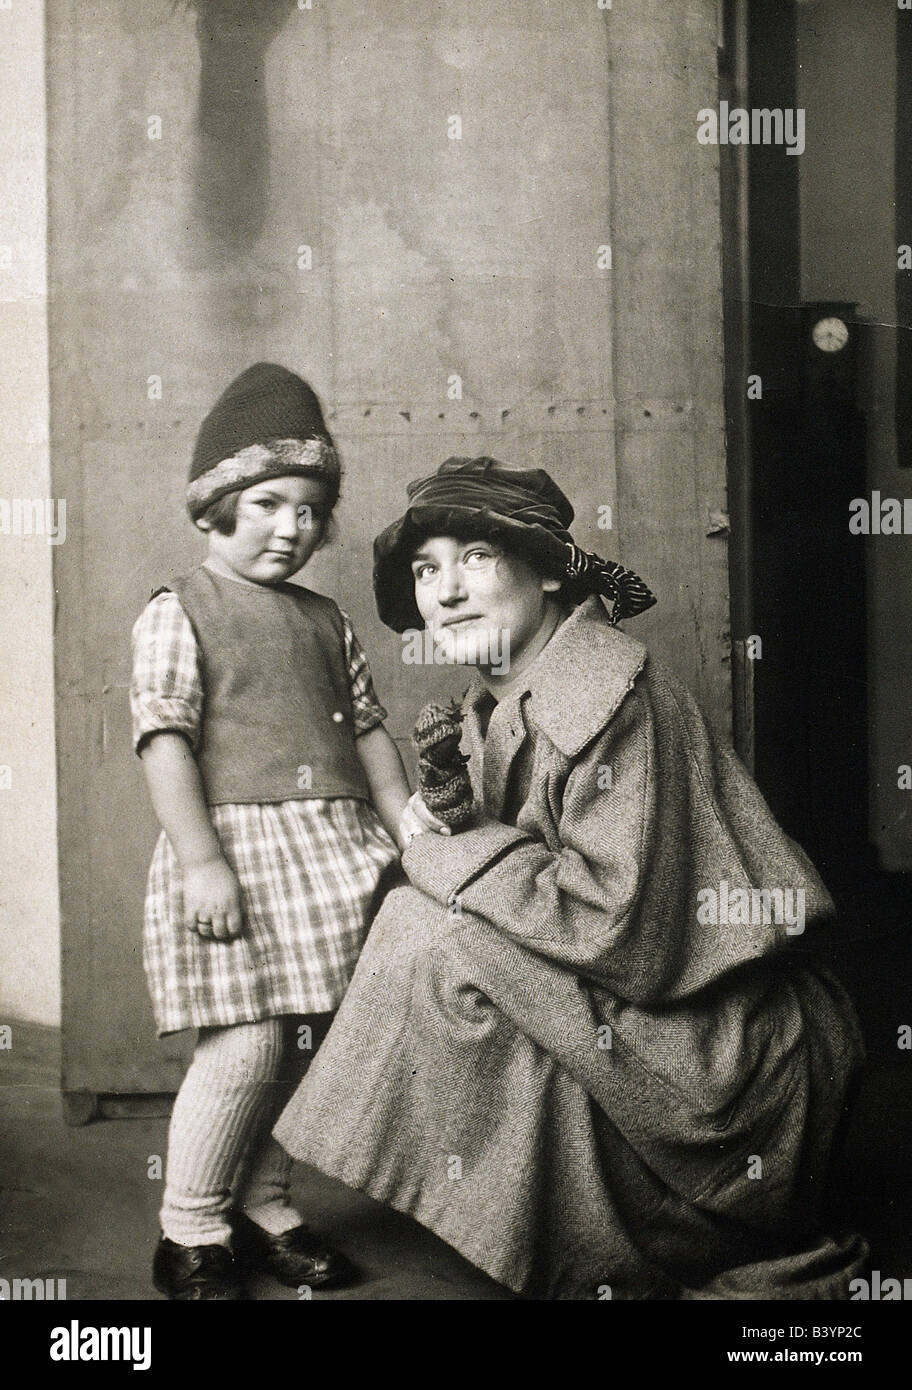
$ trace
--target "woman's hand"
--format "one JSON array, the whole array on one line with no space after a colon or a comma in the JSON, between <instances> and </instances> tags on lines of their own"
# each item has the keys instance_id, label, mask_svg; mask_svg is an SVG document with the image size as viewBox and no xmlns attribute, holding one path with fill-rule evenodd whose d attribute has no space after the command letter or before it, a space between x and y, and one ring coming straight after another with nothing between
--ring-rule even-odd
<instances>
[{"instance_id":1,"label":"woman's hand","mask_svg":"<svg viewBox=\"0 0 912 1390\"><path fill-rule=\"evenodd\" d=\"M447 835L451 834L450 828L429 810L418 792L411 795L400 817L399 826L400 847L404 848L419 834L431 832Z\"/></svg>"},{"instance_id":2,"label":"woman's hand","mask_svg":"<svg viewBox=\"0 0 912 1390\"><path fill-rule=\"evenodd\" d=\"M243 920L240 885L234 873L224 858L220 856L183 868L184 925L189 930L196 931L202 938L226 941L238 937L243 929Z\"/></svg>"}]
</instances>

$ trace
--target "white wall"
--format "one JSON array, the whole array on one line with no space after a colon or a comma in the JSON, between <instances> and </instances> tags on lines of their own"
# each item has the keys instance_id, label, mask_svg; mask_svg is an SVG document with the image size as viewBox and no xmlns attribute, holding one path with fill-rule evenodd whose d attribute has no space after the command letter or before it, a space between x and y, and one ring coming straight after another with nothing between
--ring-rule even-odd
<instances>
[{"instance_id":1,"label":"white wall","mask_svg":"<svg viewBox=\"0 0 912 1390\"><path fill-rule=\"evenodd\" d=\"M0 533L0 765L9 768L10 787L0 775L0 1023L17 1017L52 1024L59 1022L60 1004L52 627L53 595L51 573L53 548L44 536ZM0 5L0 248L0 290L0 499L47 499L49 490L47 347L44 46L43 5L14 0L8 9ZM0 506L0 525L12 525Z\"/></svg>"}]
</instances>

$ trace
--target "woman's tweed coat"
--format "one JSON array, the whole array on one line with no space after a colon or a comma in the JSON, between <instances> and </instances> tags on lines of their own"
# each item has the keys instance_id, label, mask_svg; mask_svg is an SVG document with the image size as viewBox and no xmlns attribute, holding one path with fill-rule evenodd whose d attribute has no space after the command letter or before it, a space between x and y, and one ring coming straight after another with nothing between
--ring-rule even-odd
<instances>
[{"instance_id":1,"label":"woman's tweed coat","mask_svg":"<svg viewBox=\"0 0 912 1390\"><path fill-rule=\"evenodd\" d=\"M842 989L808 962L785 925L700 925L699 890L804 889L807 925L831 915L832 902L808 859L775 823L760 793L732 751L715 741L692 697L641 643L611 627L599 600L592 597L565 621L529 670L526 693L496 705L483 740L477 711L485 695L478 678L466 699L466 726L482 823L451 838L422 834L403 853L409 885L393 889L380 910L331 1033L275 1132L292 1154L418 1219L496 1279L525 1294L548 1297L675 1297L738 1265L753 1296L844 1297L847 1261L831 1244L774 1264L764 1262L814 1244L815 1207L848 1080L861 1056L857 1025Z\"/></svg>"}]
</instances>

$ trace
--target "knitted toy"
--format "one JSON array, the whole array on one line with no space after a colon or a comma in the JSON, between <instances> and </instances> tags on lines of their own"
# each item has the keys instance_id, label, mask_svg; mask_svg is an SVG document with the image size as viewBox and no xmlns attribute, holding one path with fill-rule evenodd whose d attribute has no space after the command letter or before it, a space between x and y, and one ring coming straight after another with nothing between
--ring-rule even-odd
<instances>
[{"instance_id":1,"label":"knitted toy","mask_svg":"<svg viewBox=\"0 0 912 1390\"><path fill-rule=\"evenodd\" d=\"M454 831L464 829L473 817L473 794L467 767L468 757L461 753L459 746L463 714L457 702L444 707L433 703L426 706L418 717L413 736L413 743L418 753L418 780L421 797L429 810Z\"/></svg>"}]
</instances>

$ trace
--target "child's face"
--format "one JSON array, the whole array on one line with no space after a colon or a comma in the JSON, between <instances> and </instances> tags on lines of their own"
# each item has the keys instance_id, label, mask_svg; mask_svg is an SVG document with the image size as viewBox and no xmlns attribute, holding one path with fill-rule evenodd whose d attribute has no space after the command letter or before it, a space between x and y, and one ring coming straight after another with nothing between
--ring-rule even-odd
<instances>
[{"instance_id":1,"label":"child's face","mask_svg":"<svg viewBox=\"0 0 912 1390\"><path fill-rule=\"evenodd\" d=\"M229 536L209 528L209 558L226 575L261 584L274 584L288 579L305 565L319 544L327 519L325 487L319 479L293 476L266 479L241 491L238 498L235 531Z\"/></svg>"}]
</instances>

